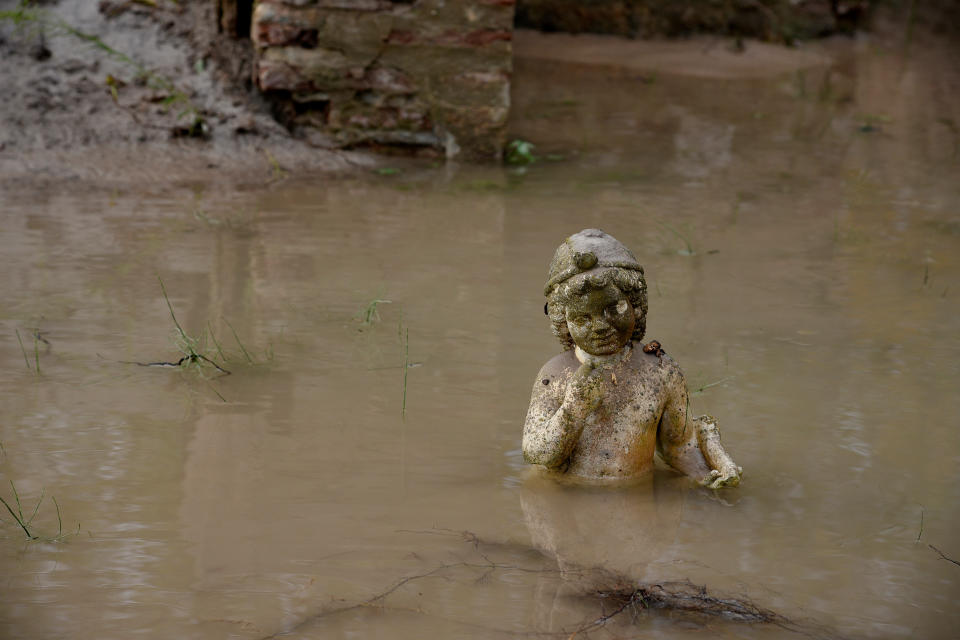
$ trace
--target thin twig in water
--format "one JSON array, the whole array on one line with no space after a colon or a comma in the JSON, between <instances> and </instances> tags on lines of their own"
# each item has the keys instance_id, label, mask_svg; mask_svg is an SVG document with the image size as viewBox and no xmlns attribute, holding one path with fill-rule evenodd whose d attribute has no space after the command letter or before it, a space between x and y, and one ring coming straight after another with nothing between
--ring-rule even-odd
<instances>
[{"instance_id":1,"label":"thin twig in water","mask_svg":"<svg viewBox=\"0 0 960 640\"><path fill-rule=\"evenodd\" d=\"M201 354L192 353L183 357L175 362L169 362L161 361L155 362L121 361L116 361L123 364L133 364L146 367L162 367L175 368L180 367L186 361L196 362L197 361L203 361L208 363L226 376L232 373L220 366L212 360Z\"/></svg>"},{"instance_id":2,"label":"thin twig in water","mask_svg":"<svg viewBox=\"0 0 960 640\"><path fill-rule=\"evenodd\" d=\"M225 398L208 382L207 383L210 388L222 401L226 403L227 402Z\"/></svg>"},{"instance_id":3,"label":"thin twig in water","mask_svg":"<svg viewBox=\"0 0 960 640\"><path fill-rule=\"evenodd\" d=\"M915 541L917 544L920 540L923 532L924 518L924 509L921 504L921 514L919 531Z\"/></svg>"},{"instance_id":4,"label":"thin twig in water","mask_svg":"<svg viewBox=\"0 0 960 640\"><path fill-rule=\"evenodd\" d=\"M960 562L951 558L947 557L943 552L932 544L927 544L931 549L938 553L941 558L950 562L960 567Z\"/></svg>"}]
</instances>

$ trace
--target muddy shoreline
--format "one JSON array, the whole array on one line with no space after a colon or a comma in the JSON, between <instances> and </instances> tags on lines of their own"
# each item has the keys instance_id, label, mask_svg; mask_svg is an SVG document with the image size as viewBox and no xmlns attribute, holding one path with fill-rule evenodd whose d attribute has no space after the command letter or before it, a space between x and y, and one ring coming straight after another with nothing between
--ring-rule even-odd
<instances>
[{"instance_id":1,"label":"muddy shoreline","mask_svg":"<svg viewBox=\"0 0 960 640\"><path fill-rule=\"evenodd\" d=\"M272 117L269 106L249 81L251 56L249 41L239 41L216 32L212 3L159 3L154 7L139 3L105 0L97 4L68 1L41 4L12 19L18 4L10 2L0 8L7 19L0 21L0 52L7 64L0 66L0 82L6 88L0 111L0 183L73 179L103 183L217 178L227 172L236 180L266 182L282 173L293 171L341 172L376 166L376 155L316 149L295 138Z\"/></svg>"},{"instance_id":2,"label":"muddy shoreline","mask_svg":"<svg viewBox=\"0 0 960 640\"><path fill-rule=\"evenodd\" d=\"M0 185L49 183L76 180L104 186L146 182L228 181L249 184L266 184L288 175L364 173L383 166L424 166L424 161L380 155L367 150L349 151L316 148L292 135L271 115L271 106L251 83L252 52L249 42L217 32L213 3L160 1L154 6L127 0L103 0L96 4L70 0L41 3L17 18L17 2L0 3L0 52L7 64L0 66L0 82L6 91L0 104ZM602 67L605 75L642 73L646 64L652 74L698 74L708 77L768 76L805 67L833 64L837 41L815 41L791 48L748 41L735 51L729 38L705 36L677 41L633 41L612 36L577 36L516 31L514 47L516 59L548 59L552 64ZM903 38L903 26L892 13L876 17L869 37L877 46ZM918 44L927 38L922 20L913 38Z\"/></svg>"}]
</instances>

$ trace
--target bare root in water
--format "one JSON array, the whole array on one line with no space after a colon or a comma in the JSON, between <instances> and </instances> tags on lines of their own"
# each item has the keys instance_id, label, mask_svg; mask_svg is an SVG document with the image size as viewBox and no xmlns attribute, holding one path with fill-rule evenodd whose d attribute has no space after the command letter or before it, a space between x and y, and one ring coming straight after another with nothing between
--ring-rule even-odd
<instances>
[{"instance_id":1,"label":"bare root in water","mask_svg":"<svg viewBox=\"0 0 960 640\"><path fill-rule=\"evenodd\" d=\"M835 633L813 624L801 624L771 610L762 607L746 597L729 597L711 592L707 587L686 580L644 584L638 583L619 573L602 568L542 567L543 552L533 547L484 541L471 531L435 528L428 530L401 530L397 532L455 537L469 546L477 559L442 563L429 570L399 578L383 590L359 602L347 603L341 599L336 599L341 605L328 608L305 619L294 626L264 638L268 640L300 631L325 618L364 608L411 613L432 617L438 617L421 604L415 608L390 606L388 600L390 596L407 586L429 578L455 579L451 574L456 570L474 571L478 574L473 584L485 583L497 572L520 572L545 575L570 586L584 599L599 609L599 614L557 631L524 631L462 621L465 626L505 635L567 638L588 637L591 632L603 629L615 621L620 624L641 624L645 613L668 612L675 615L690 616L690 620L720 619L735 623L772 625L791 633L818 639L839 638ZM498 562L490 558L497 550L521 551L541 559L541 566L527 566L514 562Z\"/></svg>"}]
</instances>

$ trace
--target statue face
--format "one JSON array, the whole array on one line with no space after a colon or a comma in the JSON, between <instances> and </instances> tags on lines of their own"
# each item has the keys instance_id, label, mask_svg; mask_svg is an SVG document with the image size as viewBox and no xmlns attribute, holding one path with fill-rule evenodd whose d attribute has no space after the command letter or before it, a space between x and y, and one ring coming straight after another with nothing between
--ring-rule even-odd
<instances>
[{"instance_id":1,"label":"statue face","mask_svg":"<svg viewBox=\"0 0 960 640\"><path fill-rule=\"evenodd\" d=\"M627 298L616 286L610 284L601 289L591 289L581 295L572 295L566 305L566 318L569 331L576 345L589 354L598 356L616 354L630 341L635 325L634 309Z\"/></svg>"}]
</instances>

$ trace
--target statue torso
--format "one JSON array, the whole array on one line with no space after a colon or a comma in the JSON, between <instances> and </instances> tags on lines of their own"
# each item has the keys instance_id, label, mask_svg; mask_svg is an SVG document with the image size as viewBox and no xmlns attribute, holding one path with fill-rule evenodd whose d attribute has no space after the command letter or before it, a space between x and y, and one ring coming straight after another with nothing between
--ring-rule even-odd
<instances>
[{"instance_id":1,"label":"statue torso","mask_svg":"<svg viewBox=\"0 0 960 640\"><path fill-rule=\"evenodd\" d=\"M668 399L682 396L683 377L676 363L667 356L658 356L644 353L637 344L628 358L614 365L600 365L603 403L588 419L575 446L562 470L571 475L594 479L619 479L635 477L652 469L657 440L657 429ZM581 364L572 351L567 351L552 359L544 368L544 375L558 406L562 401L570 378Z\"/></svg>"}]
</instances>

